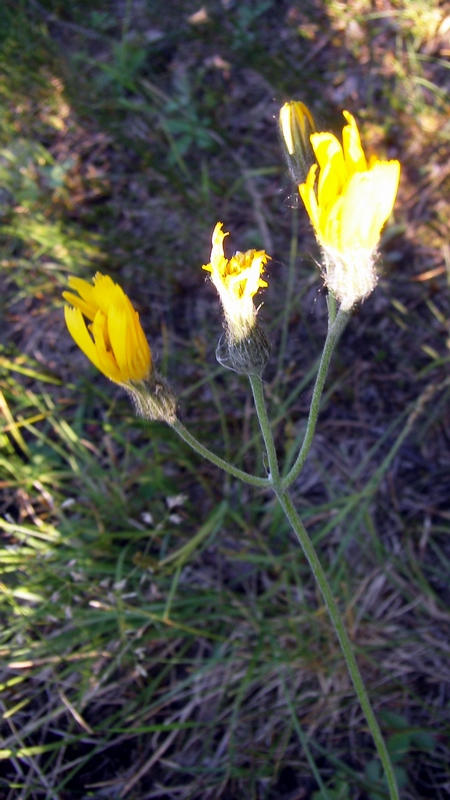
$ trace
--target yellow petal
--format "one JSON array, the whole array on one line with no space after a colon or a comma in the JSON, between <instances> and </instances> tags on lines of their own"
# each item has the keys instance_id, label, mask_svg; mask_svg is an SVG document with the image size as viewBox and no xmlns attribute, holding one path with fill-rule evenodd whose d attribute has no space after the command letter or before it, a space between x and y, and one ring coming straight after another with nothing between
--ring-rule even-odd
<instances>
[{"instance_id":1,"label":"yellow petal","mask_svg":"<svg viewBox=\"0 0 450 800\"><path fill-rule=\"evenodd\" d=\"M349 175L357 171L363 171L367 170L367 163L365 155L361 145L360 137L357 125L353 116L349 112L345 111L343 113L349 124L343 128L343 149L346 168Z\"/></svg>"},{"instance_id":2,"label":"yellow petal","mask_svg":"<svg viewBox=\"0 0 450 800\"><path fill-rule=\"evenodd\" d=\"M310 169L305 183L299 186L299 192L303 201L312 224L317 234L319 234L320 227L319 214L319 210L315 190L315 183L318 164L313 164Z\"/></svg>"},{"instance_id":3,"label":"yellow petal","mask_svg":"<svg viewBox=\"0 0 450 800\"><path fill-rule=\"evenodd\" d=\"M223 241L225 237L229 235L228 232L222 232L223 224L224 223L218 222L214 228L212 239L211 264L216 265L220 267L221 263L224 258L224 254Z\"/></svg>"},{"instance_id":4,"label":"yellow petal","mask_svg":"<svg viewBox=\"0 0 450 800\"><path fill-rule=\"evenodd\" d=\"M124 382L129 380L130 374L128 358L127 314L124 308L116 305L111 307L109 310L107 319L108 333L111 349L121 375Z\"/></svg>"},{"instance_id":5,"label":"yellow petal","mask_svg":"<svg viewBox=\"0 0 450 800\"><path fill-rule=\"evenodd\" d=\"M322 210L320 222L321 237L318 238L325 249L341 251L342 235L342 216L344 205L344 198L341 194L335 201L329 209Z\"/></svg>"},{"instance_id":6,"label":"yellow petal","mask_svg":"<svg viewBox=\"0 0 450 800\"><path fill-rule=\"evenodd\" d=\"M125 383L128 377L122 373L118 366L110 345L107 324L107 317L100 309L96 315L91 327L98 358L100 371L112 380L118 383Z\"/></svg>"},{"instance_id":7,"label":"yellow petal","mask_svg":"<svg viewBox=\"0 0 450 800\"><path fill-rule=\"evenodd\" d=\"M348 184L342 198L342 210L340 220L340 233L339 250L343 252L361 249L373 251L376 247L380 237L381 225L377 226L374 219L375 206L372 181L369 172L360 172L353 175Z\"/></svg>"},{"instance_id":8,"label":"yellow petal","mask_svg":"<svg viewBox=\"0 0 450 800\"><path fill-rule=\"evenodd\" d=\"M136 337L136 346L132 353L132 373L135 381L143 379L149 375L152 365L152 358L150 348L144 333L140 324L138 312L134 312L134 329Z\"/></svg>"},{"instance_id":9,"label":"yellow petal","mask_svg":"<svg viewBox=\"0 0 450 800\"><path fill-rule=\"evenodd\" d=\"M81 310L82 314L92 321L94 319L96 312L98 308L93 306L84 300L80 297L68 291L64 291L62 294L63 298L71 305Z\"/></svg>"},{"instance_id":10,"label":"yellow petal","mask_svg":"<svg viewBox=\"0 0 450 800\"><path fill-rule=\"evenodd\" d=\"M361 247L373 251L377 246L381 233L382 228L389 217L393 207L397 190L399 177L399 162L379 162L370 171L354 173L346 187L341 222L342 227L340 248L342 252L349 249Z\"/></svg>"},{"instance_id":11,"label":"yellow petal","mask_svg":"<svg viewBox=\"0 0 450 800\"><path fill-rule=\"evenodd\" d=\"M119 285L114 283L110 277L97 273L94 278L93 297L98 307L106 314L112 306L119 306L129 300Z\"/></svg>"},{"instance_id":12,"label":"yellow petal","mask_svg":"<svg viewBox=\"0 0 450 800\"><path fill-rule=\"evenodd\" d=\"M93 295L94 288L92 285L83 279L71 275L68 280L70 288L78 292L80 296L89 307L96 310L98 307ZM96 315L94 310L93 316L88 318L92 318Z\"/></svg>"},{"instance_id":13,"label":"yellow petal","mask_svg":"<svg viewBox=\"0 0 450 800\"><path fill-rule=\"evenodd\" d=\"M339 142L333 134L325 133L311 135L311 142L317 158L320 169L318 184L318 202L319 206L325 206L330 205L338 195L345 183L346 177L346 171L342 148Z\"/></svg>"},{"instance_id":14,"label":"yellow petal","mask_svg":"<svg viewBox=\"0 0 450 800\"><path fill-rule=\"evenodd\" d=\"M64 310L66 323L69 331L72 337L78 346L97 368L101 371L100 363L95 345L91 337L88 332L82 313L78 308L72 308L65 305Z\"/></svg>"},{"instance_id":15,"label":"yellow petal","mask_svg":"<svg viewBox=\"0 0 450 800\"><path fill-rule=\"evenodd\" d=\"M375 217L376 223L381 229L391 214L394 206L399 184L400 176L400 164L396 159L388 162L382 161L375 163L370 171L372 178L373 193L377 199Z\"/></svg>"},{"instance_id":16,"label":"yellow petal","mask_svg":"<svg viewBox=\"0 0 450 800\"><path fill-rule=\"evenodd\" d=\"M69 278L69 285L80 293L80 297L70 292L64 292L64 296L74 307L65 309L66 319L69 331L78 345L99 370L113 381L120 383L143 380L149 376L152 365L151 352L139 321L139 316L121 287L114 283L110 277L97 273L95 277L93 286L80 278ZM91 338L83 318L83 314L93 322L89 327L93 337Z\"/></svg>"}]
</instances>

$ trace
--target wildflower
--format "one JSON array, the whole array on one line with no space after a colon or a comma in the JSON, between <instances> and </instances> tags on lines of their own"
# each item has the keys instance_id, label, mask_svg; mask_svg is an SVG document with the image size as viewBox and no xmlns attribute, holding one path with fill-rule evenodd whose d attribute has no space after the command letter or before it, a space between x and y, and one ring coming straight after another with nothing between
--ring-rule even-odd
<instances>
[{"instance_id":1,"label":"wildflower","mask_svg":"<svg viewBox=\"0 0 450 800\"><path fill-rule=\"evenodd\" d=\"M223 223L219 222L215 226L212 237L211 262L202 268L211 273L211 279L219 294L225 315L226 327L225 342L220 341L216 354L218 359L223 365L242 373L260 372L266 364L269 352L269 346L261 327L256 323L257 310L254 306L253 297L260 287L267 287L267 282L260 277L269 258L265 251L250 250L243 253L238 251L229 260L224 256L223 239L229 234L222 231Z\"/></svg>"},{"instance_id":2,"label":"wildflower","mask_svg":"<svg viewBox=\"0 0 450 800\"><path fill-rule=\"evenodd\" d=\"M391 213L395 201L400 175L400 165L398 161L381 161L374 157L367 162L361 143L357 125L352 115L344 110L344 115L348 123L343 129L343 146L332 133L324 132L311 134L311 143L318 162L311 167L305 182L298 187L324 256L325 279L329 288L341 304L343 309L349 309L358 301L369 295L376 285L375 257L382 229ZM316 192L316 175L318 166L320 170Z\"/></svg>"},{"instance_id":3,"label":"wildflower","mask_svg":"<svg viewBox=\"0 0 450 800\"><path fill-rule=\"evenodd\" d=\"M279 113L279 124L286 157L290 171L296 184L305 179L310 167L315 160L310 140L311 134L316 131L316 127L313 116L305 104L299 101L291 101L284 104Z\"/></svg>"},{"instance_id":4,"label":"wildflower","mask_svg":"<svg viewBox=\"0 0 450 800\"><path fill-rule=\"evenodd\" d=\"M119 384L127 384L131 381L141 381L149 377L152 370L152 358L150 349L140 323L138 314L133 307L129 299L118 284L114 283L110 277L97 273L93 279L93 285L82 279L75 277L69 277L69 287L78 292L79 296L70 292L64 292L63 296L73 307L65 306L65 318L70 334L83 352L106 377ZM83 315L92 322L88 327Z\"/></svg>"},{"instance_id":5,"label":"wildflower","mask_svg":"<svg viewBox=\"0 0 450 800\"><path fill-rule=\"evenodd\" d=\"M176 419L176 400L166 381L153 370L152 355L136 311L125 293L110 277L97 273L93 279L93 285L81 278L69 277L69 286L79 293L64 292L63 296L72 306L65 306L65 318L70 334L83 352L104 375L124 388L132 399L136 412L147 419L164 421L170 424ZM91 321L87 326L84 317Z\"/></svg>"},{"instance_id":6,"label":"wildflower","mask_svg":"<svg viewBox=\"0 0 450 800\"><path fill-rule=\"evenodd\" d=\"M260 287L265 287L269 284L260 277L269 258L265 251L250 250L244 253L238 251L229 260L224 257L223 240L229 234L222 231L223 223L218 222L215 227L212 238L211 262L202 268L211 272L211 279L219 294L223 307L230 334L233 339L238 340L246 336L255 324L256 312L252 299Z\"/></svg>"}]
</instances>

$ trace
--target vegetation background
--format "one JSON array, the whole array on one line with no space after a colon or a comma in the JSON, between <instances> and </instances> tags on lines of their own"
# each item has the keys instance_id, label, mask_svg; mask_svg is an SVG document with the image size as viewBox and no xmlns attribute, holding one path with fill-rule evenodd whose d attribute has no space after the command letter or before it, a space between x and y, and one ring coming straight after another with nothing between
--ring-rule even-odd
<instances>
[{"instance_id":1,"label":"vegetation background","mask_svg":"<svg viewBox=\"0 0 450 800\"><path fill-rule=\"evenodd\" d=\"M289 465L301 440L313 379L326 332L326 299L317 268L314 236L283 162L276 121L282 102L301 98L325 127L340 134L344 107L356 115L367 151L403 162L402 180L395 215L383 237L381 275L377 291L355 312L334 360L313 449L293 494L327 570L392 756L404 799L450 798L449 714L450 422L449 408L450 312L449 6L437 0L93 0L2 0L0 35L1 408L1 688L0 798L4 800L163 799L378 800L387 796L368 733L331 626L299 548L271 497L230 480L199 459L165 426L136 419L124 394L98 374L73 344L64 325L61 295L70 273L89 279L99 269L120 282L137 307L160 368L178 393L181 418L205 443L247 469L264 475L260 445L246 380L217 366L213 352L222 327L218 299L201 266L209 260L211 231L218 219L224 222L231 250L264 247L272 256L261 312L274 348L265 381L280 457Z\"/></svg>"}]
</instances>

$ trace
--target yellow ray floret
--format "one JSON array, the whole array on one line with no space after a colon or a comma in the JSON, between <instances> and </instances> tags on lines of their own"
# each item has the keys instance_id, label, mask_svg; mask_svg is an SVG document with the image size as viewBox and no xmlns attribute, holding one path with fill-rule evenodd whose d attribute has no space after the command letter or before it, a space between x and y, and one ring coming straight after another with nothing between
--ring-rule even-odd
<instances>
[{"instance_id":1,"label":"yellow ray floret","mask_svg":"<svg viewBox=\"0 0 450 800\"><path fill-rule=\"evenodd\" d=\"M151 352L139 320L139 316L128 298L119 285L115 284L110 277L97 273L93 279L93 284L76 277L69 277L69 287L79 293L67 292L62 293L69 306L65 306L65 319L70 333L79 347L98 369L111 380L124 385L132 381L141 381L149 377L152 367ZM89 320L90 324L86 325L84 316Z\"/></svg>"},{"instance_id":2,"label":"yellow ray floret","mask_svg":"<svg viewBox=\"0 0 450 800\"><path fill-rule=\"evenodd\" d=\"M230 333L233 338L239 339L246 335L254 325L256 312L252 299L260 287L267 287L267 282L261 278L265 265L270 258L264 251L250 250L244 253L238 252L228 260L224 255L223 240L229 234L222 231L223 223L218 222L214 229L212 239L211 262L202 268L211 273L211 278L220 296Z\"/></svg>"},{"instance_id":3,"label":"yellow ray floret","mask_svg":"<svg viewBox=\"0 0 450 800\"><path fill-rule=\"evenodd\" d=\"M392 211L397 193L400 174L400 165L398 161L381 161L374 157L368 163L361 144L358 128L352 115L344 110L344 115L348 123L343 129L342 145L333 134L325 132L311 134L311 143L318 163L311 167L305 182L299 186L299 190L319 242L323 249L325 257L326 281L340 302L348 308L371 292L375 285L374 255L380 239L381 231Z\"/></svg>"}]
</instances>

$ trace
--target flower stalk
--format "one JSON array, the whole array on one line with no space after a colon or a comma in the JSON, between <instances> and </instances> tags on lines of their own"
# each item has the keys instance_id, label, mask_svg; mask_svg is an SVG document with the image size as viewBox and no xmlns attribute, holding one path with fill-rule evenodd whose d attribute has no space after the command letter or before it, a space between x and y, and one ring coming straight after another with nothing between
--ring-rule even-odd
<instances>
[{"instance_id":1,"label":"flower stalk","mask_svg":"<svg viewBox=\"0 0 450 800\"><path fill-rule=\"evenodd\" d=\"M224 459L218 456L198 441L177 418L170 423L172 429L197 453L204 458L234 477L241 480L246 483L258 488L267 488L270 484L267 478L255 476L240 469L234 466Z\"/></svg>"},{"instance_id":2,"label":"flower stalk","mask_svg":"<svg viewBox=\"0 0 450 800\"><path fill-rule=\"evenodd\" d=\"M265 401L262 380L260 376L250 375L249 379L252 391L257 415L266 450L268 479L272 487L280 488L280 476L277 456L272 432Z\"/></svg>"},{"instance_id":3,"label":"flower stalk","mask_svg":"<svg viewBox=\"0 0 450 800\"><path fill-rule=\"evenodd\" d=\"M307 559L323 598L342 650L350 676L368 725L387 779L391 800L399 800L399 796L395 774L387 748L368 696L353 650L349 637L330 586L325 573L308 534L296 510L291 497L287 489L277 493L277 498L298 540Z\"/></svg>"},{"instance_id":4,"label":"flower stalk","mask_svg":"<svg viewBox=\"0 0 450 800\"><path fill-rule=\"evenodd\" d=\"M272 433L265 402L261 378L249 377L255 402L255 406L266 450L269 467L269 478L271 487L302 548L323 598L338 639L352 681L363 711L387 779L391 800L399 800L398 790L394 770L380 729L371 705L352 647L350 640L326 575L309 536L296 510L287 487L301 470L313 438L322 391L332 353L340 335L348 319L348 314L340 309L336 321L330 325L326 348L326 356L322 358L312 400L316 406L308 421L307 432L301 451L304 455L301 465L297 463L285 481L280 481L278 462Z\"/></svg>"},{"instance_id":5,"label":"flower stalk","mask_svg":"<svg viewBox=\"0 0 450 800\"><path fill-rule=\"evenodd\" d=\"M301 472L311 447L314 437L320 407L320 403L327 374L331 359L336 346L349 318L349 313L340 308L334 320L335 304L331 299L329 306L329 324L328 333L324 345L311 401L305 433L302 445L293 466L283 480L283 488L287 488L297 479Z\"/></svg>"}]
</instances>

